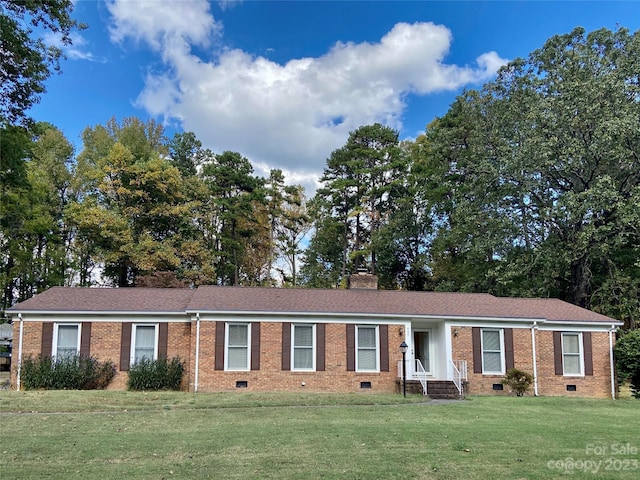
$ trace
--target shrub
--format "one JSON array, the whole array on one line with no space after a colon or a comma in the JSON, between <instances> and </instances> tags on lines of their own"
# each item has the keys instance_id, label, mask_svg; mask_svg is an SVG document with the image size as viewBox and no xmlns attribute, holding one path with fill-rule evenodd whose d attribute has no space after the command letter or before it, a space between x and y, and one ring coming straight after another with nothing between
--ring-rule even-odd
<instances>
[{"instance_id":1,"label":"shrub","mask_svg":"<svg viewBox=\"0 0 640 480\"><path fill-rule=\"evenodd\" d=\"M510 368L506 373L505 378L500 382L504 385L508 385L517 396L523 396L529 388L533 382L533 376L530 374L521 370L514 368Z\"/></svg>"},{"instance_id":2,"label":"shrub","mask_svg":"<svg viewBox=\"0 0 640 480\"><path fill-rule=\"evenodd\" d=\"M174 357L170 360L163 358L153 360L145 358L133 365L130 369L127 385L129 390L179 390L184 371L184 365L179 357Z\"/></svg>"},{"instance_id":3,"label":"shrub","mask_svg":"<svg viewBox=\"0 0 640 480\"><path fill-rule=\"evenodd\" d=\"M619 380L622 382L629 380L631 385L631 392L634 397L640 399L640 329L635 329L623 334L617 341L614 350Z\"/></svg>"},{"instance_id":4,"label":"shrub","mask_svg":"<svg viewBox=\"0 0 640 480\"><path fill-rule=\"evenodd\" d=\"M21 372L21 381L25 389L73 389L82 390L106 388L116 373L115 364L111 361L100 362L94 357L88 357L72 356L56 359L46 356L35 357L29 356L22 359Z\"/></svg>"}]
</instances>

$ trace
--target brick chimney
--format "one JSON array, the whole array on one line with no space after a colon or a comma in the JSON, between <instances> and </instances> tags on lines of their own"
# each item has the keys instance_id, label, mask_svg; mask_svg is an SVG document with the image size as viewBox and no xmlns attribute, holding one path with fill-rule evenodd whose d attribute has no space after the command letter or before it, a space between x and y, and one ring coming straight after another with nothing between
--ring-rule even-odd
<instances>
[{"instance_id":1,"label":"brick chimney","mask_svg":"<svg viewBox=\"0 0 640 480\"><path fill-rule=\"evenodd\" d=\"M350 275L348 282L348 288L352 290L377 290L378 286L378 279L376 275L367 273L358 273Z\"/></svg>"}]
</instances>

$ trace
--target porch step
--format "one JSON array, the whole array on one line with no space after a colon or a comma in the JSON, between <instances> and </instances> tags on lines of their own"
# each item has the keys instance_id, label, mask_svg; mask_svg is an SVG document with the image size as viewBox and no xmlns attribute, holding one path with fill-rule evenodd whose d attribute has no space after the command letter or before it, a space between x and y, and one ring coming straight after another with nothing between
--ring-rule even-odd
<instances>
[{"instance_id":1,"label":"porch step","mask_svg":"<svg viewBox=\"0 0 640 480\"><path fill-rule=\"evenodd\" d=\"M447 381L427 380L427 389L428 397L435 399L462 399L463 397L459 393L455 385L452 381ZM407 380L406 387L407 394L423 394L421 383L417 380ZM398 379L396 382L396 391L402 394L402 380Z\"/></svg>"},{"instance_id":2,"label":"porch step","mask_svg":"<svg viewBox=\"0 0 640 480\"><path fill-rule=\"evenodd\" d=\"M427 380L427 392L429 397L433 399L462 399L463 397L459 392L456 386L452 381L442 380Z\"/></svg>"}]
</instances>

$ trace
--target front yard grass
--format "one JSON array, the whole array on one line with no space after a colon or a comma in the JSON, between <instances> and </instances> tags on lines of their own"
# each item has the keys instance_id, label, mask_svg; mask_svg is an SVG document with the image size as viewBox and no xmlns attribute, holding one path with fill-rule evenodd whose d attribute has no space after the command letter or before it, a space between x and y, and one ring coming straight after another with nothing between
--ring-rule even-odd
<instances>
[{"instance_id":1,"label":"front yard grass","mask_svg":"<svg viewBox=\"0 0 640 480\"><path fill-rule=\"evenodd\" d=\"M226 393L217 394L46 391L42 392L0 392L0 479L62 478L81 479L320 479L555 479L636 479L640 473L640 401L537 397L477 397L454 403L425 402L420 396L353 394L349 395Z\"/></svg>"}]
</instances>

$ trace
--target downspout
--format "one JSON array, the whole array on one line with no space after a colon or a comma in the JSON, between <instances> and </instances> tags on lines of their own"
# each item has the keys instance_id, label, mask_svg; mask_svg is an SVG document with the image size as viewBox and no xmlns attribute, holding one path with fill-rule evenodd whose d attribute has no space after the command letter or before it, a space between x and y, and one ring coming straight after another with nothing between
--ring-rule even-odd
<instances>
[{"instance_id":1,"label":"downspout","mask_svg":"<svg viewBox=\"0 0 640 480\"><path fill-rule=\"evenodd\" d=\"M534 388L534 396L538 396L538 387L537 364L536 341L535 332L537 329L537 322L534 322L531 328L532 353L533 359L533 366Z\"/></svg>"},{"instance_id":2,"label":"downspout","mask_svg":"<svg viewBox=\"0 0 640 480\"><path fill-rule=\"evenodd\" d=\"M21 313L18 314L18 319L20 323L19 330L18 356L18 361L16 381L16 388L19 392L21 383L21 366L23 343L23 326L24 322Z\"/></svg>"},{"instance_id":3,"label":"downspout","mask_svg":"<svg viewBox=\"0 0 640 480\"><path fill-rule=\"evenodd\" d=\"M200 317L199 313L196 313L196 336L195 357L195 361L194 384L194 392L196 393L198 392L199 372L199 354L200 332Z\"/></svg>"},{"instance_id":4,"label":"downspout","mask_svg":"<svg viewBox=\"0 0 640 480\"><path fill-rule=\"evenodd\" d=\"M610 361L611 383L611 398L616 400L615 370L614 367L613 337L613 334L615 330L615 326L613 324L609 332L610 356Z\"/></svg>"}]
</instances>

